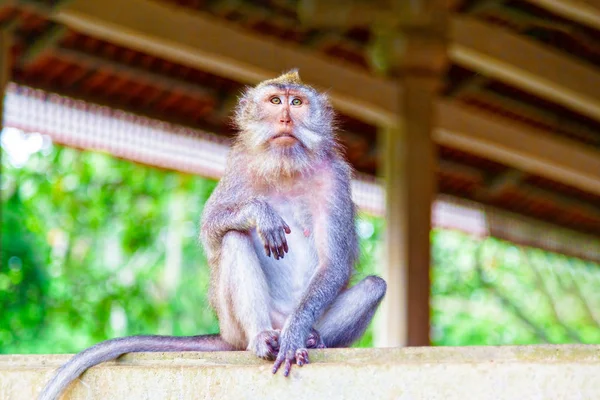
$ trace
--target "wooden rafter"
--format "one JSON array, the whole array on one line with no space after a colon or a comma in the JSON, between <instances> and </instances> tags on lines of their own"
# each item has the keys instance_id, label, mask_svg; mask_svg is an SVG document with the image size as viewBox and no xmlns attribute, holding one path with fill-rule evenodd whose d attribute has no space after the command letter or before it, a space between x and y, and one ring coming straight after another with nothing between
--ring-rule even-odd
<instances>
[{"instance_id":1,"label":"wooden rafter","mask_svg":"<svg viewBox=\"0 0 600 400\"><path fill-rule=\"evenodd\" d=\"M455 16L452 21L451 36L453 44L450 48L450 56L456 63L530 92L598 120L600 120L600 71L590 65L586 65L565 55L561 54L533 41L522 37L504 29L494 27L472 18L463 16Z\"/></svg>"},{"instance_id":2,"label":"wooden rafter","mask_svg":"<svg viewBox=\"0 0 600 400\"><path fill-rule=\"evenodd\" d=\"M510 169L499 174L491 179L484 185L473 193L473 200L483 203L488 203L489 200L501 194L503 190L512 187L518 187L520 193L534 200L542 200L547 201L565 210L578 210L595 220L600 221L600 207L593 205L588 202L579 200L562 194L537 187L529 183L525 183L526 173L515 169ZM473 181L485 182L486 180L483 172L476 168L448 160L440 160L439 165L440 170L455 171Z\"/></svg>"},{"instance_id":3,"label":"wooden rafter","mask_svg":"<svg viewBox=\"0 0 600 400\"><path fill-rule=\"evenodd\" d=\"M37 38L31 43L28 46L21 57L19 61L22 67L26 67L36 62L42 55L50 52L64 37L67 29L64 25L53 23L51 23L49 27Z\"/></svg>"},{"instance_id":4,"label":"wooden rafter","mask_svg":"<svg viewBox=\"0 0 600 400\"><path fill-rule=\"evenodd\" d=\"M487 184L485 189L488 196L495 196L503 193L506 189L510 187L519 186L524 179L526 178L527 174L521 170L511 168L506 171L490 179Z\"/></svg>"},{"instance_id":5,"label":"wooden rafter","mask_svg":"<svg viewBox=\"0 0 600 400\"><path fill-rule=\"evenodd\" d=\"M156 56L245 83L252 84L295 67L300 68L303 79L320 88L328 91L333 101L339 109L351 115L357 115L370 122L389 123L393 120L398 104L397 87L390 81L372 76L366 72L280 41L243 31L232 24L220 21L207 14L149 0L129 0L125 2L118 0L76 0L49 15L52 19L68 26L77 31Z\"/></svg>"},{"instance_id":6,"label":"wooden rafter","mask_svg":"<svg viewBox=\"0 0 600 400\"><path fill-rule=\"evenodd\" d=\"M500 116L459 105L447 100L440 100L438 104L438 128L435 133L435 139L437 143L476 154L518 169L579 188L585 191L600 194L600 152L574 141L556 137L539 130Z\"/></svg>"},{"instance_id":7,"label":"wooden rafter","mask_svg":"<svg viewBox=\"0 0 600 400\"><path fill-rule=\"evenodd\" d=\"M595 29L600 29L600 1L596 0L526 0L530 3L543 8L555 14L568 19Z\"/></svg>"},{"instance_id":8,"label":"wooden rafter","mask_svg":"<svg viewBox=\"0 0 600 400\"><path fill-rule=\"evenodd\" d=\"M561 54L538 43L502 28L493 26L469 16L454 15L450 24L450 34L449 57L456 63L499 80L518 87L600 121L600 71L595 68L565 54ZM323 2L319 4L319 10L310 14L310 23L315 26L332 26L341 27L351 25L367 26L377 20L394 20L393 16L382 15L382 10L376 10L365 2L354 6L354 10L347 10L343 13L339 13L339 7ZM502 5L502 0L483 0L474 4L469 11L476 14ZM600 3L600 0L589 0L586 5L586 9ZM567 2L559 0L539 0L551 4Z\"/></svg>"},{"instance_id":9,"label":"wooden rafter","mask_svg":"<svg viewBox=\"0 0 600 400\"><path fill-rule=\"evenodd\" d=\"M541 124L554 131L568 134L578 138L581 141L587 143L600 144L600 137L596 131L581 123L570 119L557 117L557 114L513 97L501 95L488 90L483 90L480 85L478 89L462 90L462 100L471 97L486 104L486 105L504 110L515 115L523 115L524 119L537 124Z\"/></svg>"},{"instance_id":10,"label":"wooden rafter","mask_svg":"<svg viewBox=\"0 0 600 400\"><path fill-rule=\"evenodd\" d=\"M218 21L206 14L187 10L150 0L75 0L49 14L52 19L80 32L182 64L247 83L252 83L275 75L288 68L299 67L306 81L328 91L339 110L362 120L383 125L394 125L400 105L400 88L391 82L300 48L294 48L276 40L244 31L227 22ZM566 56L553 52L534 42L466 17L455 16L452 21L453 41L451 48L452 55L477 70L484 70L486 74L523 87L559 102L582 105L581 110L600 118L600 75L592 68L576 63ZM438 142L496 160L511 166L596 193L600 193L600 172L598 152L568 141L559 143L551 135L541 135L534 129L499 119L491 120L486 116L442 100L438 108ZM489 124L505 137L482 138ZM524 143L544 143L531 151L523 150ZM552 147L553 152L542 154L536 149ZM449 115L455 111L462 117Z\"/></svg>"},{"instance_id":11,"label":"wooden rafter","mask_svg":"<svg viewBox=\"0 0 600 400\"><path fill-rule=\"evenodd\" d=\"M394 123L400 97L394 83L300 48L294 48L275 39L241 31L232 24L216 20L207 14L183 9L149 0L131 0L123 4L118 0L75 0L52 14L54 20L64 23L81 32L194 67L246 83L254 83L292 67L299 67L307 81L323 89L328 89L338 109L367 121L382 124ZM449 55L455 62L511 84L524 88L534 93L600 120L600 73L590 66L583 65L565 55L556 53L535 42L468 17L454 15L451 25L452 42ZM115 6L121 8L119 13L112 12Z\"/></svg>"},{"instance_id":12,"label":"wooden rafter","mask_svg":"<svg viewBox=\"0 0 600 400\"><path fill-rule=\"evenodd\" d=\"M147 83L168 90L183 93L193 98L197 98L203 100L211 99L217 96L217 92L206 87L183 81L135 67L79 51L65 48L56 48L51 52L55 55L63 59L78 63L86 64L93 67L111 70L129 77L134 81Z\"/></svg>"}]
</instances>

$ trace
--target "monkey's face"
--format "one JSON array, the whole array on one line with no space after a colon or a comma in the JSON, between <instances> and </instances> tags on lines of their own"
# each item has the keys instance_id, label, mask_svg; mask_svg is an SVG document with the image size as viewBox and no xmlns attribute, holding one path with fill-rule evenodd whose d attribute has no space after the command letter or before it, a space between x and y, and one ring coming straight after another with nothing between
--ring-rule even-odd
<instances>
[{"instance_id":1,"label":"monkey's face","mask_svg":"<svg viewBox=\"0 0 600 400\"><path fill-rule=\"evenodd\" d=\"M255 89L247 94L240 102L240 106L237 117L238 125L241 129L241 138L246 144L255 149L265 149L282 150L286 154L303 150L310 152L316 151L331 137L332 123L332 111L325 97L301 85L269 85Z\"/></svg>"},{"instance_id":2,"label":"monkey's face","mask_svg":"<svg viewBox=\"0 0 600 400\"><path fill-rule=\"evenodd\" d=\"M301 143L300 137L307 134L300 131L302 126L307 117L310 105L308 98L302 92L288 88L283 90L275 88L271 90L266 91L260 100L261 119L266 126L271 126L270 135L267 140L274 146L290 147Z\"/></svg>"}]
</instances>

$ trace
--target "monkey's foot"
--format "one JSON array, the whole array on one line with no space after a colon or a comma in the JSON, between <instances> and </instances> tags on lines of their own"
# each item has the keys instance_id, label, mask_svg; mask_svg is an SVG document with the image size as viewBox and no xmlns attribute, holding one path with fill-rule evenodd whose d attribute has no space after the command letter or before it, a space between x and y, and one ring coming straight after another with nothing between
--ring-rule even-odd
<instances>
[{"instance_id":1,"label":"monkey's foot","mask_svg":"<svg viewBox=\"0 0 600 400\"><path fill-rule=\"evenodd\" d=\"M296 362L298 366L302 366L309 363L308 354L308 350L304 348L300 349L298 349L295 354Z\"/></svg>"},{"instance_id":2,"label":"monkey's foot","mask_svg":"<svg viewBox=\"0 0 600 400\"><path fill-rule=\"evenodd\" d=\"M269 360L273 360L276 358L279 351L279 338L280 330L266 330L259 333L249 344L248 349L249 350L255 353L258 357Z\"/></svg>"},{"instance_id":3,"label":"monkey's foot","mask_svg":"<svg viewBox=\"0 0 600 400\"><path fill-rule=\"evenodd\" d=\"M306 347L309 349L321 349L326 348L326 347L321 337L321 336L317 330L313 328L310 333L306 341Z\"/></svg>"}]
</instances>

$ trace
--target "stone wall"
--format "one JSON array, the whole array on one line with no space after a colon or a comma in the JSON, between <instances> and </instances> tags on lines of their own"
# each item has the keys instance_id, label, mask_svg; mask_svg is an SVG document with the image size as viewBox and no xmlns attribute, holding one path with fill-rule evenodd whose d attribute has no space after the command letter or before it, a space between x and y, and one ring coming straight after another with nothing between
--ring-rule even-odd
<instances>
[{"instance_id":1,"label":"stone wall","mask_svg":"<svg viewBox=\"0 0 600 400\"><path fill-rule=\"evenodd\" d=\"M64 398L70 400L153 399L311 399L367 399L442 399L447 400L484 399L600 399L600 346L566 345L560 346L452 347L389 349L332 349L311 351L311 364L303 367L294 367L288 379L279 373L274 377L270 371L272 363L262 361L245 352L221 353L150 353L126 355L118 361L105 363L90 370L70 387ZM69 359L69 355L2 355L0 359L0 400L19 400L34 399L54 370Z\"/></svg>"}]
</instances>

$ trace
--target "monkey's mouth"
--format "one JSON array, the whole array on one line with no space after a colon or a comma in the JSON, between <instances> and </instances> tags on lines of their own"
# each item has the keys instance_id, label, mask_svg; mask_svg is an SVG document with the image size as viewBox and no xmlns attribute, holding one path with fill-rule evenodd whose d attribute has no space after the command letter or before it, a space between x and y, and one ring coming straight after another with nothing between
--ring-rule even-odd
<instances>
[{"instance_id":1,"label":"monkey's mouth","mask_svg":"<svg viewBox=\"0 0 600 400\"><path fill-rule=\"evenodd\" d=\"M286 146L290 146L298 142L298 138L292 134L288 132L282 132L272 137L272 141L280 145Z\"/></svg>"}]
</instances>

